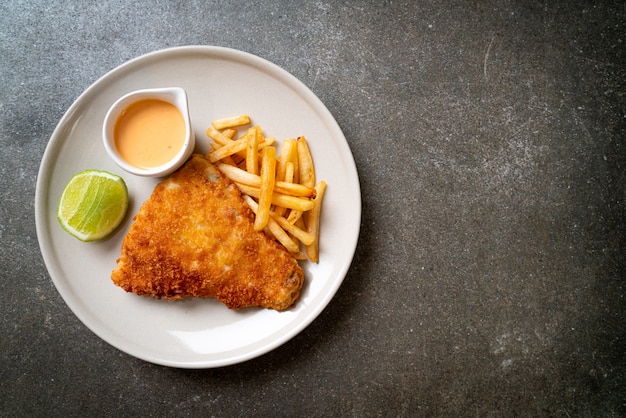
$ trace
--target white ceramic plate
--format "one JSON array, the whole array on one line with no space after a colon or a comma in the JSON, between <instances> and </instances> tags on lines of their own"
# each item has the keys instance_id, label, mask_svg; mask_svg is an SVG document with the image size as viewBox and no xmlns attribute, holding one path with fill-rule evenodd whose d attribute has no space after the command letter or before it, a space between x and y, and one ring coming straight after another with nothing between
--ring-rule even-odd
<instances>
[{"instance_id":1,"label":"white ceramic plate","mask_svg":"<svg viewBox=\"0 0 626 418\"><path fill-rule=\"evenodd\" d=\"M42 160L37 183L35 204L37 233L44 261L55 285L67 304L83 323L108 343L129 354L153 363L182 368L209 368L238 363L261 355L288 341L314 320L332 299L342 282L352 261L360 230L361 202L359 181L351 151L337 123L322 102L300 81L274 64L244 52L218 47L190 46L157 51L132 60L109 72L86 90L68 110L53 133ZM305 283L302 294L293 308L282 313L264 309L230 310L215 300L191 299L179 301L156 300L131 294L112 284L110 274L115 265L123 238L130 225L132 217L152 191L157 180L133 176L119 169L106 155L101 138L101 128L106 111L116 99L133 89L179 86L187 90L192 123L197 139L197 152L207 152L209 142L204 131L214 119L246 113L270 135L279 139L305 134L310 144L318 177L328 183L323 210L319 265L304 261ZM119 174L126 180L131 198L128 220L112 238L101 242L83 243L63 231L56 219L56 208L63 188L72 175L84 169L103 169Z\"/></svg>"}]
</instances>

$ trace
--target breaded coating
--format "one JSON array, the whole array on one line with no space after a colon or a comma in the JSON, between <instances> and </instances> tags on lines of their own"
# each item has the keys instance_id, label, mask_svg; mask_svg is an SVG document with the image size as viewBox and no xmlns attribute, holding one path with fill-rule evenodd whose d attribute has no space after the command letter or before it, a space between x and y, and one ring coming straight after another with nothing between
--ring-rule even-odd
<instances>
[{"instance_id":1,"label":"breaded coating","mask_svg":"<svg viewBox=\"0 0 626 418\"><path fill-rule=\"evenodd\" d=\"M298 297L303 283L303 271L294 257L278 243L261 231L254 231L254 215L242 198L238 188L201 155L193 155L189 161L170 177L160 182L138 212L122 244L121 255L111 277L114 283L129 292L158 298L179 299L187 296L217 298L229 308L236 309L253 306L284 310L291 306Z\"/></svg>"}]
</instances>

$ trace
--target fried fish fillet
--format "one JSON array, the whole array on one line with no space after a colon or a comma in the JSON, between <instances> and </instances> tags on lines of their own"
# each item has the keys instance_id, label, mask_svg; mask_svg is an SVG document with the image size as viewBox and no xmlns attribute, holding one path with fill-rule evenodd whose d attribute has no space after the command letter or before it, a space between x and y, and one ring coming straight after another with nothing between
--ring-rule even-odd
<instances>
[{"instance_id":1,"label":"fried fish fillet","mask_svg":"<svg viewBox=\"0 0 626 418\"><path fill-rule=\"evenodd\" d=\"M254 230L254 215L242 198L238 188L201 155L194 155L183 167L156 186L152 194L141 207L122 244L121 255L111 276L113 282L128 292L165 299L179 299L187 296L216 298L233 310L253 306L284 310L291 306L298 297L303 283L303 271L294 257L263 232Z\"/></svg>"}]
</instances>

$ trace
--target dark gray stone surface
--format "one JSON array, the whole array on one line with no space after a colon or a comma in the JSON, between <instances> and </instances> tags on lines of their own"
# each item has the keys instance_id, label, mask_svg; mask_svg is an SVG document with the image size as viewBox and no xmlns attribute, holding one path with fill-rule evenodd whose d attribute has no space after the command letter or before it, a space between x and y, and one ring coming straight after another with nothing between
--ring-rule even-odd
<instances>
[{"instance_id":1,"label":"dark gray stone surface","mask_svg":"<svg viewBox=\"0 0 626 418\"><path fill-rule=\"evenodd\" d=\"M485 2L254 1L250 2L8 1L0 6L0 416L618 416L626 414L625 185L626 154L626 12L622 1ZM34 194L38 168L49 137L65 111L85 88L111 69L136 56L166 47L192 44L225 46L250 52L280 65L308 85L330 109L347 137L360 173L363 203L362 231L354 262L336 297L316 321L290 342L264 356L239 365L209 370L179 370L153 365L123 354L98 338L71 313L51 281L39 252L34 220Z\"/></svg>"}]
</instances>

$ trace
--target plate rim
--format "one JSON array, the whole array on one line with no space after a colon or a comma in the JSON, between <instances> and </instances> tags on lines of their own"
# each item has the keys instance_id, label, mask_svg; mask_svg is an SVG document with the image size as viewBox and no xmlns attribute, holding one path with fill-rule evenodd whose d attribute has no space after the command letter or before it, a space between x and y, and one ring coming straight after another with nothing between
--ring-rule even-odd
<instances>
[{"instance_id":1,"label":"plate rim","mask_svg":"<svg viewBox=\"0 0 626 418\"><path fill-rule=\"evenodd\" d=\"M129 355L152 363L170 367L199 369L221 367L241 363L263 355L277 348L292 339L312 323L333 299L351 267L359 240L362 211L362 200L360 182L354 157L347 141L338 123L325 105L310 88L288 71L266 59L247 52L225 47L204 45L185 45L155 50L130 59L108 71L87 87L71 104L60 119L47 142L40 164L36 184L34 208L37 239L47 272L65 303L76 317L92 332L108 344ZM356 177L355 194L358 198L358 214L353 214L358 226L349 255L335 280L323 300L292 328L281 337L256 349L221 360L189 361L178 361L159 359L152 356L129 351L104 336L102 330L92 324L87 323L82 314L77 308L79 302L68 296L68 292L56 269L56 261L51 259L48 243L49 237L41 231L50 226L46 220L50 197L45 176L54 171L53 166L60 149L66 142L59 139L63 130L85 100L96 94L98 89L105 88L108 79L127 71L140 63L148 63L152 60L161 59L166 56L174 57L178 54L198 54L229 59L255 68L289 84L289 88L310 104L314 104L327 127L338 133L343 140L339 145L347 151L348 162Z\"/></svg>"}]
</instances>

